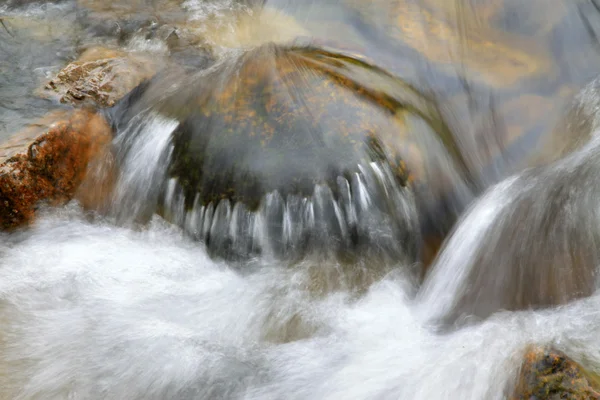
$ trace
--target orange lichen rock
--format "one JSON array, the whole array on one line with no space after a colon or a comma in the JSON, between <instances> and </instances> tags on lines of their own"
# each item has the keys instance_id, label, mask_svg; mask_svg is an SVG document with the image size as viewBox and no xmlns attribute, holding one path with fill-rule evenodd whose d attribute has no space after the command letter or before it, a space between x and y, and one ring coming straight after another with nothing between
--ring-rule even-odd
<instances>
[{"instance_id":1,"label":"orange lichen rock","mask_svg":"<svg viewBox=\"0 0 600 400\"><path fill-rule=\"evenodd\" d=\"M547 399L583 400L600 399L600 387L598 377L591 374L580 365L561 352L547 347L532 346L526 353L512 400Z\"/></svg>"},{"instance_id":2,"label":"orange lichen rock","mask_svg":"<svg viewBox=\"0 0 600 400\"><path fill-rule=\"evenodd\" d=\"M111 129L103 117L87 110L80 110L70 113L54 114L46 120L56 117L63 118L46 128L44 123L34 126L15 136L0 147L0 228L4 230L15 228L31 222L39 203L61 205L71 199L86 173L88 162L107 149L112 137Z\"/></svg>"}]
</instances>

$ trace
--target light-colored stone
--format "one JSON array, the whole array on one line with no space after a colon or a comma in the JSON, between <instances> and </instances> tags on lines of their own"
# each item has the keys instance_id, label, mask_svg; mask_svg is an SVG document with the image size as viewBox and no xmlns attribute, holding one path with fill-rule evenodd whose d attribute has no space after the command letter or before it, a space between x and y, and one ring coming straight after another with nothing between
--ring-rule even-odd
<instances>
[{"instance_id":1,"label":"light-colored stone","mask_svg":"<svg viewBox=\"0 0 600 400\"><path fill-rule=\"evenodd\" d=\"M127 93L143 81L152 77L162 65L160 58L150 58L149 56L133 52L129 53L100 47L94 47L85 51L78 60L68 65L59 72L56 77L49 82L38 92L42 97L56 98L61 102L76 105L88 104L110 107Z\"/></svg>"}]
</instances>

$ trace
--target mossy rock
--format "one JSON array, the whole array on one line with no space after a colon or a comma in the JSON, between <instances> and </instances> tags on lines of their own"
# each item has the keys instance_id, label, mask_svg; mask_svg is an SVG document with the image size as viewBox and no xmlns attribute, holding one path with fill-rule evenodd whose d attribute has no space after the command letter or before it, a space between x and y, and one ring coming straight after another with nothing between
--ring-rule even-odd
<instances>
[{"instance_id":1,"label":"mossy rock","mask_svg":"<svg viewBox=\"0 0 600 400\"><path fill-rule=\"evenodd\" d=\"M515 390L511 400L530 400L534 399L563 400L579 400L600 399L600 377L596 374L592 373L563 353L550 347L531 347L526 353Z\"/></svg>"}]
</instances>

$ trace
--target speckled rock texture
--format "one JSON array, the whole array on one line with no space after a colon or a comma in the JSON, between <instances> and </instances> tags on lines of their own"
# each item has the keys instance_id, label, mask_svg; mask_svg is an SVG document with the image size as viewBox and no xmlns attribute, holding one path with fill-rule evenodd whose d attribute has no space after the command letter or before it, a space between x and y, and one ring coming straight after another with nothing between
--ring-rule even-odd
<instances>
[{"instance_id":1,"label":"speckled rock texture","mask_svg":"<svg viewBox=\"0 0 600 400\"><path fill-rule=\"evenodd\" d=\"M0 145L0 230L10 230L31 222L40 204L59 205L63 204L72 198L86 173L88 163L108 148L112 137L111 129L105 119L99 114L86 110L79 110L71 112L60 112L52 113L40 121L14 136L7 142Z\"/></svg>"},{"instance_id":2,"label":"speckled rock texture","mask_svg":"<svg viewBox=\"0 0 600 400\"><path fill-rule=\"evenodd\" d=\"M571 359L563 353L548 347L531 347L527 352L520 372L516 388L511 400L577 400L600 399L600 381L598 377L588 371L581 365Z\"/></svg>"},{"instance_id":3,"label":"speckled rock texture","mask_svg":"<svg viewBox=\"0 0 600 400\"><path fill-rule=\"evenodd\" d=\"M151 58L141 53L132 52L128 53L101 47L95 47L87 50L75 61L64 68L38 92L42 97L55 98L61 102L77 106L84 105L94 105L106 107L112 106L127 93L143 81L152 77L161 66L160 58Z\"/></svg>"}]
</instances>

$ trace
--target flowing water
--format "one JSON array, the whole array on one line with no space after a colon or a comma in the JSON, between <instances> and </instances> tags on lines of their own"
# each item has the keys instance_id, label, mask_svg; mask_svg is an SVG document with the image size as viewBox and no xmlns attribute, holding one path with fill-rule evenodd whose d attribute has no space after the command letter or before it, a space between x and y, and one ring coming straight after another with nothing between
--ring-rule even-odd
<instances>
[{"instance_id":1,"label":"flowing water","mask_svg":"<svg viewBox=\"0 0 600 400\"><path fill-rule=\"evenodd\" d=\"M593 1L535 1L337 0L283 1L120 0L107 4L85 0L45 2L10 0L0 6L0 138L59 105L36 97L35 88L88 46L99 44L152 54L184 67L166 71L105 113L116 130L112 154L90 168L91 187L109 174L115 181L110 193L98 193L96 209L84 209L76 200L61 209L43 209L32 227L0 236L0 399L503 399L511 396L527 346L551 344L600 374L600 297L598 293L600 140L596 135L600 99L596 77L600 63L595 33L600 27L600 12ZM426 268L422 253L429 235L449 234L435 262ZM160 34L162 26L174 26L199 40L175 48Z\"/></svg>"}]
</instances>

